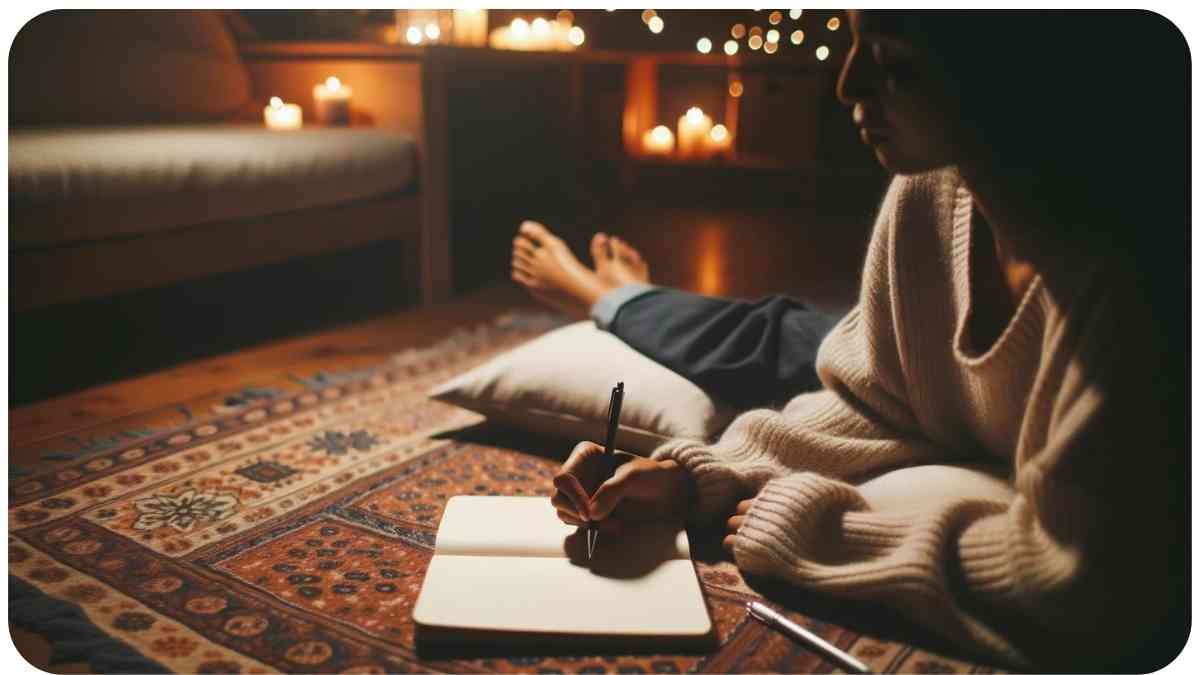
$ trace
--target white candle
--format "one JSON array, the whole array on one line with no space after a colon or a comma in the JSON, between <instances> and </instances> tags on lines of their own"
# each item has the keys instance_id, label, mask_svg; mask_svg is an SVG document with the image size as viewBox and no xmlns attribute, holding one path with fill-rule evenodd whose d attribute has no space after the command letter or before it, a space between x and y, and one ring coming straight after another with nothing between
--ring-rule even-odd
<instances>
[{"instance_id":1,"label":"white candle","mask_svg":"<svg viewBox=\"0 0 1200 675\"><path fill-rule=\"evenodd\" d=\"M352 88L341 83L338 78L331 76L322 83L314 85L313 92L315 113L319 123L330 125L347 125L350 121L349 111Z\"/></svg>"},{"instance_id":2,"label":"white candle","mask_svg":"<svg viewBox=\"0 0 1200 675\"><path fill-rule=\"evenodd\" d=\"M264 120L267 127L273 130L293 130L300 129L302 125L302 112L300 107L293 103L285 103L278 97L271 97L269 105L264 108Z\"/></svg>"},{"instance_id":3,"label":"white candle","mask_svg":"<svg viewBox=\"0 0 1200 675\"><path fill-rule=\"evenodd\" d=\"M650 155L669 155L673 152L675 144L674 136L668 127L661 125L647 131L643 137L643 150Z\"/></svg>"},{"instance_id":4,"label":"white candle","mask_svg":"<svg viewBox=\"0 0 1200 675\"><path fill-rule=\"evenodd\" d=\"M453 24L454 42L459 45L480 47L487 44L487 29L488 13L486 9L454 9L453 14Z\"/></svg>"},{"instance_id":5,"label":"white candle","mask_svg":"<svg viewBox=\"0 0 1200 675\"><path fill-rule=\"evenodd\" d=\"M727 154L732 148L732 136L724 125L718 124L713 126L706 138L707 150L709 154Z\"/></svg>"},{"instance_id":6,"label":"white candle","mask_svg":"<svg viewBox=\"0 0 1200 675\"><path fill-rule=\"evenodd\" d=\"M698 107L692 107L678 121L678 132L679 154L684 157L700 156L706 153L706 144L708 135L712 128L712 119Z\"/></svg>"}]
</instances>

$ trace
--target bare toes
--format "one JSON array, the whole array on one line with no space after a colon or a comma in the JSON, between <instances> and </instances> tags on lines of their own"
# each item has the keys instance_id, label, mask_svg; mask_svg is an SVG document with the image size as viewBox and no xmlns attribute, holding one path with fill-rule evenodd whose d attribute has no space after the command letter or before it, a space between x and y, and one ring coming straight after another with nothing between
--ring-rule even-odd
<instances>
[{"instance_id":1,"label":"bare toes","mask_svg":"<svg viewBox=\"0 0 1200 675\"><path fill-rule=\"evenodd\" d=\"M608 263L611 253L609 245L609 238L605 233L597 232L592 238L590 246L590 250L594 264L598 267Z\"/></svg>"}]
</instances>

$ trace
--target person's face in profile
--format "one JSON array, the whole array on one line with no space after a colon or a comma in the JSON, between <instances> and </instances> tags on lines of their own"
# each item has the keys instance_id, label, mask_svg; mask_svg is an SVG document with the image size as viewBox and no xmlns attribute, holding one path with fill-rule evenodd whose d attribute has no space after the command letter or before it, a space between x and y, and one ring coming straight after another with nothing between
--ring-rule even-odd
<instances>
[{"instance_id":1,"label":"person's face in profile","mask_svg":"<svg viewBox=\"0 0 1200 675\"><path fill-rule=\"evenodd\" d=\"M900 35L889 31L867 11L851 11L849 15L853 41L841 71L837 88L838 98L852 109L852 115L862 141L872 147L879 162L889 171L904 174L922 172L956 163L963 138L956 88L935 54Z\"/></svg>"}]
</instances>

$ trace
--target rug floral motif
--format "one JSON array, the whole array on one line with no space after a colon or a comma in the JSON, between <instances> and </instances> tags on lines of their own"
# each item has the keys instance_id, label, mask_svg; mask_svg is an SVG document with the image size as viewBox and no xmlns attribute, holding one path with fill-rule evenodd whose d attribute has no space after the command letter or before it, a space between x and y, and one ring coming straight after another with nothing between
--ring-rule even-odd
<instances>
[{"instance_id":1,"label":"rug floral motif","mask_svg":"<svg viewBox=\"0 0 1200 675\"><path fill-rule=\"evenodd\" d=\"M317 380L305 392L251 399L214 418L152 436L133 433L69 465L11 480L9 499L9 573L52 599L74 603L97 629L171 671L209 673L324 672L601 672L650 673L766 671L831 672L831 664L745 617L745 602L758 597L728 560L697 561L697 570L722 645L711 653L631 655L610 654L423 659L415 644L411 612L433 549L438 522L447 499L457 494L548 495L560 456L465 440L447 432L480 423L479 415L425 398L429 388L546 330L553 322L514 315L451 337L431 348L406 352L377 367ZM879 672L988 672L968 663L790 614Z\"/></svg>"}]
</instances>

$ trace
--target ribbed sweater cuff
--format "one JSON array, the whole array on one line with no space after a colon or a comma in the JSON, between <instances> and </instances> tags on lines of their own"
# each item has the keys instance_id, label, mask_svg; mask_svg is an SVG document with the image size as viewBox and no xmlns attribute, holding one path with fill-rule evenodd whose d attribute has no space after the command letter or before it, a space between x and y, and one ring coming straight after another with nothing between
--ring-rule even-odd
<instances>
[{"instance_id":1,"label":"ribbed sweater cuff","mask_svg":"<svg viewBox=\"0 0 1200 675\"><path fill-rule=\"evenodd\" d=\"M961 571L965 584L974 591L995 598L1013 595L1017 575L1012 565L1014 558L1012 537L1007 536L1011 529L1006 519L1006 514L999 514L977 520L964 530L957 542Z\"/></svg>"},{"instance_id":2,"label":"ribbed sweater cuff","mask_svg":"<svg viewBox=\"0 0 1200 675\"><path fill-rule=\"evenodd\" d=\"M741 475L727 459L721 459L712 447L696 441L676 440L660 446L652 453L651 458L657 460L671 459L677 462L687 470L693 481L695 501L690 510L690 521L700 524L707 524L718 518L728 516L733 510L733 506L746 487Z\"/></svg>"}]
</instances>

